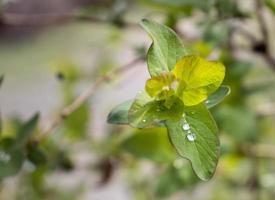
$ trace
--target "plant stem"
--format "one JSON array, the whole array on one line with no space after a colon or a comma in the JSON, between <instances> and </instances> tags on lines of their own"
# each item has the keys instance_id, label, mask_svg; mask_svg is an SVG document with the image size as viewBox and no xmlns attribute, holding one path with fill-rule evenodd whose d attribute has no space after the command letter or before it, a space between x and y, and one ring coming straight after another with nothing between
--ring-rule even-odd
<instances>
[{"instance_id":1,"label":"plant stem","mask_svg":"<svg viewBox=\"0 0 275 200\"><path fill-rule=\"evenodd\" d=\"M35 141L39 143L42 140L46 137L60 124L71 114L75 111L93 95L100 85L113 79L114 76L119 75L130 69L135 66L141 61L144 59L142 58L137 58L123 66L114 70L108 74L103 76L99 78L94 82L76 98L72 103L65 107L58 113L56 115L50 122L48 126L41 128L40 133L36 139Z\"/></svg>"}]
</instances>

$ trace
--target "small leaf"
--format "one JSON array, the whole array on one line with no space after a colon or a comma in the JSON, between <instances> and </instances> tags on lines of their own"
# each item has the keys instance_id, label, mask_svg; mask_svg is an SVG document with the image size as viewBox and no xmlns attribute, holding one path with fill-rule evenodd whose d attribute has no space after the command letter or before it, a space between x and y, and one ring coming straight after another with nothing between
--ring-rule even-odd
<instances>
[{"instance_id":1,"label":"small leaf","mask_svg":"<svg viewBox=\"0 0 275 200\"><path fill-rule=\"evenodd\" d=\"M129 100L127 101L122 103L117 106L111 110L112 111L108 114L107 121L108 123L113 124L127 124L129 123L128 118L128 113L131 106L133 102L133 100Z\"/></svg>"},{"instance_id":2,"label":"small leaf","mask_svg":"<svg viewBox=\"0 0 275 200\"><path fill-rule=\"evenodd\" d=\"M35 114L31 119L22 125L23 126L19 128L19 131L18 131L16 140L14 144L14 148L18 148L21 147L27 143L27 142L30 138L34 132L37 125L38 120L39 118L39 114Z\"/></svg>"},{"instance_id":3,"label":"small leaf","mask_svg":"<svg viewBox=\"0 0 275 200\"><path fill-rule=\"evenodd\" d=\"M90 116L89 106L88 103L85 103L82 105L65 119L65 121L66 135L72 138L78 138L84 136L86 133L87 126Z\"/></svg>"},{"instance_id":4,"label":"small leaf","mask_svg":"<svg viewBox=\"0 0 275 200\"><path fill-rule=\"evenodd\" d=\"M128 119L131 126L139 128L146 128L155 126L164 120L169 119L173 121L176 121L180 119L183 112L183 106L182 102L178 99L175 99L175 100L172 105L168 108L164 105L164 101L157 101L150 97L146 92L142 91L143 92L139 92L131 107L129 111Z\"/></svg>"},{"instance_id":5,"label":"small leaf","mask_svg":"<svg viewBox=\"0 0 275 200\"><path fill-rule=\"evenodd\" d=\"M138 157L145 158L152 160L156 162L161 162L165 163L173 161L176 157L176 153L175 151L169 142L167 132L165 128L152 128L154 129L149 129L137 130L129 137L122 143L122 148L126 151Z\"/></svg>"},{"instance_id":6,"label":"small leaf","mask_svg":"<svg viewBox=\"0 0 275 200\"><path fill-rule=\"evenodd\" d=\"M180 121L176 122L172 122L167 120L166 124L171 141L173 145L177 151L182 157L186 158L190 161L195 172L200 179L205 180L209 180L213 175L215 171L217 164L219 153L219 140L217 134L217 127L212 117L207 109L204 105L201 104L196 106L191 107L187 107L185 115ZM186 124L189 126L186 129Z\"/></svg>"},{"instance_id":7,"label":"small leaf","mask_svg":"<svg viewBox=\"0 0 275 200\"><path fill-rule=\"evenodd\" d=\"M221 102L222 102L225 97L230 94L230 87L228 86L221 86L220 88L211 95L208 98L205 102L204 102L206 106L208 109L213 107L220 103Z\"/></svg>"},{"instance_id":8,"label":"small leaf","mask_svg":"<svg viewBox=\"0 0 275 200\"><path fill-rule=\"evenodd\" d=\"M147 19L143 19L141 23L142 27L148 32L153 41L148 51L147 57L148 69L151 76L157 76L164 72L168 72L172 70L179 59L180 59L187 54L185 49L181 40L173 30L166 26L157 23Z\"/></svg>"},{"instance_id":9,"label":"small leaf","mask_svg":"<svg viewBox=\"0 0 275 200\"><path fill-rule=\"evenodd\" d=\"M218 62L213 61L209 61L197 56L185 56L179 61L177 63L173 71L177 79L180 80L179 86L177 90L178 95L186 106L191 106L196 105L207 99L209 95L219 88L224 78L225 74L225 68L223 64Z\"/></svg>"}]
</instances>

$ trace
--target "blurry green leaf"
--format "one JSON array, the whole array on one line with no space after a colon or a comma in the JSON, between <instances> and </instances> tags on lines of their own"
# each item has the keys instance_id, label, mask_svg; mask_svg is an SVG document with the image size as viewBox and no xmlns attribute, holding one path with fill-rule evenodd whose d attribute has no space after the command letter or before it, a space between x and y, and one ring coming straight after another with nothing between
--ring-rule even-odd
<instances>
[{"instance_id":1,"label":"blurry green leaf","mask_svg":"<svg viewBox=\"0 0 275 200\"><path fill-rule=\"evenodd\" d=\"M129 111L129 113L128 117L130 125L134 127L141 128L150 127L154 126L163 120L169 119L173 121L179 120L182 114L183 110L183 105L181 101L179 99L174 102L170 108L165 107L163 101L156 101L149 96L146 92L142 91L143 92L140 91L137 95L137 96L132 105Z\"/></svg>"},{"instance_id":2,"label":"blurry green leaf","mask_svg":"<svg viewBox=\"0 0 275 200\"><path fill-rule=\"evenodd\" d=\"M31 162L37 166L43 165L46 164L46 156L45 154L37 144L29 144L27 150L27 157Z\"/></svg>"},{"instance_id":3,"label":"blurry green leaf","mask_svg":"<svg viewBox=\"0 0 275 200\"><path fill-rule=\"evenodd\" d=\"M181 40L174 31L166 26L157 23L147 19L143 19L141 24L143 28L147 31L151 38L152 38L153 42L148 51L147 57L148 69L152 77L153 76L157 76L164 72L168 72L172 70L179 59L186 55L186 51Z\"/></svg>"},{"instance_id":4,"label":"blurry green leaf","mask_svg":"<svg viewBox=\"0 0 275 200\"><path fill-rule=\"evenodd\" d=\"M16 141L15 139L11 138L4 138L0 140L0 179L2 179L2 178L14 175L20 171L18 170L20 170L25 158L23 150L19 148L13 148Z\"/></svg>"},{"instance_id":5,"label":"blurry green leaf","mask_svg":"<svg viewBox=\"0 0 275 200\"><path fill-rule=\"evenodd\" d=\"M174 193L183 189L185 189L195 184L200 181L199 180L194 174L191 166L189 163L185 163L182 159L178 159L174 161L173 165L169 165L165 170L158 178L158 183L156 186L155 192L159 198L165 198L165 199Z\"/></svg>"},{"instance_id":6,"label":"blurry green leaf","mask_svg":"<svg viewBox=\"0 0 275 200\"><path fill-rule=\"evenodd\" d=\"M273 0L265 0L265 3L268 8L274 13L275 13L275 1Z\"/></svg>"},{"instance_id":7,"label":"blurry green leaf","mask_svg":"<svg viewBox=\"0 0 275 200\"><path fill-rule=\"evenodd\" d=\"M216 118L222 130L231 135L237 140L240 141L253 141L256 139L258 131L257 122L256 116L255 115L252 111L245 107L241 106L224 106L220 108L219 108L215 114L215 118Z\"/></svg>"},{"instance_id":8,"label":"blurry green leaf","mask_svg":"<svg viewBox=\"0 0 275 200\"><path fill-rule=\"evenodd\" d=\"M154 129L149 129L137 130L129 137L122 143L122 148L135 156L143 158L145 158L158 162L163 162L165 163L173 161L176 157L176 153L169 141L169 140L166 129L164 128L152 128Z\"/></svg>"},{"instance_id":9,"label":"blurry green leaf","mask_svg":"<svg viewBox=\"0 0 275 200\"><path fill-rule=\"evenodd\" d=\"M181 156L190 160L193 168L198 177L203 180L209 180L213 175L215 171L218 160L219 152L219 140L217 134L217 128L214 120L209 112L205 106L201 104L201 105L190 107L186 107L185 111L185 115L179 122L174 122L167 120L166 123L171 142Z\"/></svg>"},{"instance_id":10,"label":"blurry green leaf","mask_svg":"<svg viewBox=\"0 0 275 200\"><path fill-rule=\"evenodd\" d=\"M171 10L173 8L182 12L187 11L188 7L189 9L196 8L201 9L205 11L209 9L211 4L211 0L173 0L141 0L143 3L152 4L157 6L161 6L167 10Z\"/></svg>"},{"instance_id":11,"label":"blurry green leaf","mask_svg":"<svg viewBox=\"0 0 275 200\"><path fill-rule=\"evenodd\" d=\"M211 108L215 106L221 102L222 102L225 97L230 94L230 87L228 86L221 86L220 88L211 95L208 98L205 102L205 104L207 108Z\"/></svg>"},{"instance_id":12,"label":"blurry green leaf","mask_svg":"<svg viewBox=\"0 0 275 200\"><path fill-rule=\"evenodd\" d=\"M89 105L86 103L82 104L77 110L70 114L65 120L66 134L71 137L74 138L78 138L84 136L86 132L87 126L87 124L89 120L90 114L89 109Z\"/></svg>"},{"instance_id":13,"label":"blurry green leaf","mask_svg":"<svg viewBox=\"0 0 275 200\"><path fill-rule=\"evenodd\" d=\"M128 118L128 112L133 102L133 100L129 100L127 101L122 103L117 106L111 110L112 111L108 114L107 121L108 123L113 124L127 124L129 123Z\"/></svg>"},{"instance_id":14,"label":"blurry green leaf","mask_svg":"<svg viewBox=\"0 0 275 200\"><path fill-rule=\"evenodd\" d=\"M34 132L36 128L39 117L39 114L37 113L28 121L22 125L19 129L17 133L16 140L14 146L14 148L20 148L24 146L30 138Z\"/></svg>"},{"instance_id":15,"label":"blurry green leaf","mask_svg":"<svg viewBox=\"0 0 275 200\"><path fill-rule=\"evenodd\" d=\"M4 178L5 177L14 175L18 173L19 171L20 170L25 158L24 157L23 151L20 149L12 149L6 150L0 149L0 179Z\"/></svg>"},{"instance_id":16,"label":"blurry green leaf","mask_svg":"<svg viewBox=\"0 0 275 200\"><path fill-rule=\"evenodd\" d=\"M68 82L74 82L78 79L80 75L80 71L78 67L73 63L67 60L60 60L54 63L53 64L53 69L59 79L60 77L63 81L63 79Z\"/></svg>"},{"instance_id":17,"label":"blurry green leaf","mask_svg":"<svg viewBox=\"0 0 275 200\"><path fill-rule=\"evenodd\" d=\"M237 18L238 17L240 18L247 17L247 14L243 13L239 8L237 3L235 1L229 0L216 0L215 3L215 7L218 12L219 18L226 18L233 17Z\"/></svg>"}]
</instances>

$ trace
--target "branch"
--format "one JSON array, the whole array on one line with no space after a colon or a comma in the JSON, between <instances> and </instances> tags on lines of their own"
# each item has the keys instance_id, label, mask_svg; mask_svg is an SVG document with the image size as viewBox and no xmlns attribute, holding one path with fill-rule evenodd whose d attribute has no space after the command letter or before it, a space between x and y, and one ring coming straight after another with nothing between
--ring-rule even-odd
<instances>
[{"instance_id":1,"label":"branch","mask_svg":"<svg viewBox=\"0 0 275 200\"><path fill-rule=\"evenodd\" d=\"M142 58L136 58L127 64L121 67L114 70L108 74L103 76L99 78L94 82L85 90L69 105L63 108L50 122L47 127L41 128L40 133L36 139L35 141L39 143L42 140L46 137L60 124L71 114L75 111L93 95L100 85L113 79L114 76L121 74L135 66L141 61L144 59Z\"/></svg>"}]
</instances>

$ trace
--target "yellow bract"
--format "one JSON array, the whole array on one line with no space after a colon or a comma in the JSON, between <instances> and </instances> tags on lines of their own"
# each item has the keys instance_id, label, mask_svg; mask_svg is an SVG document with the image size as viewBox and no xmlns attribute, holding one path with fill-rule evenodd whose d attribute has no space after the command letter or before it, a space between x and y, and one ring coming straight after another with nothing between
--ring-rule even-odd
<instances>
[{"instance_id":1,"label":"yellow bract","mask_svg":"<svg viewBox=\"0 0 275 200\"><path fill-rule=\"evenodd\" d=\"M173 73L181 86L183 81L185 87L178 87L177 94L186 106L191 106L196 105L207 99L209 95L219 88L224 78L225 74L225 68L223 64L218 62L212 61L208 61L200 57L196 56L187 56L178 61L173 71Z\"/></svg>"},{"instance_id":2,"label":"yellow bract","mask_svg":"<svg viewBox=\"0 0 275 200\"><path fill-rule=\"evenodd\" d=\"M179 98L183 101L184 105L189 106L197 105L207 99L207 97L217 89L218 89L222 82L224 78L225 72L225 68L223 64L218 62L212 61L208 61L200 57L196 56L186 56L179 60L176 64L172 72L165 73L159 76L154 77L148 80L146 84L146 91L151 97L155 97L161 100L166 100L171 99L172 96Z\"/></svg>"}]
</instances>

